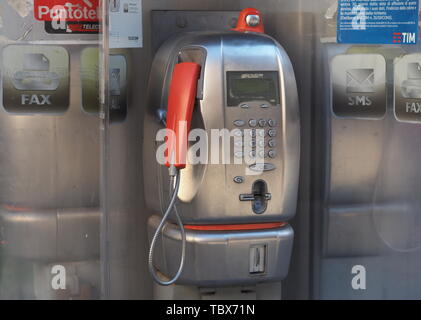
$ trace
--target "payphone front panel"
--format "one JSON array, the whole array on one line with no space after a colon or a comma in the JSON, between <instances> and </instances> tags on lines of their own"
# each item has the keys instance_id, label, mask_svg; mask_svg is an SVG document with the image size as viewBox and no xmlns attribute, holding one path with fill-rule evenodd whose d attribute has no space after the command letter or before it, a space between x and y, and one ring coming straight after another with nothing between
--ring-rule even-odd
<instances>
[{"instance_id":1,"label":"payphone front panel","mask_svg":"<svg viewBox=\"0 0 421 320\"><path fill-rule=\"evenodd\" d=\"M152 66L149 90L150 94L149 109L145 120L144 165L146 198L150 209L155 213L160 212L164 199L163 195L168 193L168 174L166 168L158 164L154 152L162 142L156 142L154 138L159 129L164 128L162 116L166 112L169 86L175 64L183 62L193 62L201 65L201 74L198 82L197 103L193 113L191 129L204 129L208 138L208 163L188 164L181 172L181 180L177 206L186 224L213 224L285 221L291 218L295 213L299 165L299 123L297 91L293 69L286 53L276 41L265 34L232 32L191 32L169 39L159 50ZM221 146L217 147L219 160L215 162L215 147L210 140L215 138L215 129L228 130L230 137L229 150Z\"/></svg>"}]
</instances>

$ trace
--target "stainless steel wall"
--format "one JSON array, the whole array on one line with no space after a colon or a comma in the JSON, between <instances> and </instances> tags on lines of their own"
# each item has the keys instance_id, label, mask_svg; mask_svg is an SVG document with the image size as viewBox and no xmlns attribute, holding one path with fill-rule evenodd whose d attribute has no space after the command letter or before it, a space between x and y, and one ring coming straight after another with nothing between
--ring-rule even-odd
<instances>
[{"instance_id":1,"label":"stainless steel wall","mask_svg":"<svg viewBox=\"0 0 421 320\"><path fill-rule=\"evenodd\" d=\"M52 35L45 32L43 24L34 20L32 2L16 1L12 2L0 1L0 47L2 80L1 85L5 89L6 78L11 76L8 72L9 62L5 57L5 49L21 50L18 44L36 53L40 50L67 52L69 59L69 83L54 94L69 95L68 109L56 114L38 112L36 106L31 114L6 112L4 101L18 93L2 89L0 96L0 171L0 299L33 299L99 298L99 221L100 120L97 114L87 114L82 107L82 75L81 54L84 49L90 47L98 48L98 35ZM51 268L58 264L65 266L69 279L76 279L72 290L55 291L51 286ZM62 69L66 67L65 62L57 67Z\"/></svg>"},{"instance_id":2,"label":"stainless steel wall","mask_svg":"<svg viewBox=\"0 0 421 320\"><path fill-rule=\"evenodd\" d=\"M70 59L70 101L68 110L62 114L17 115L0 108L0 276L0 298L67 298L71 297L132 299L152 297L152 282L147 270L147 219L151 213L146 212L143 186L142 153L143 123L149 74L153 56L160 41L152 22L152 10L239 11L246 7L256 7L262 12L267 33L281 43L292 60L299 91L302 132L300 186L297 214L291 222L296 233L289 275L283 284L283 297L287 299L304 298L419 298L421 288L418 215L420 204L416 192L419 188L418 169L420 150L413 142L419 140L419 125L399 123L393 117L391 89L392 73L388 74L388 109L386 118L377 122L337 119L331 114L329 62L337 54L347 52L376 52L385 56L389 67L395 57L407 52L419 52L419 45L403 49L396 46L345 46L335 44L336 17L335 0L237 0L229 1L203 0L143 0L143 49L108 50L106 37L103 48L107 54L125 56L127 65L127 115L110 120L108 105L104 105L104 122L100 123L98 115L85 113L82 109L81 55L83 48L99 46L97 37L71 35L67 37L46 34L39 23L35 23L30 10L13 8L5 1L0 2L0 54L9 44L42 45L57 45L67 49ZM63 264L75 283L69 282L69 290L64 294L59 294L46 285L51 278L50 270L56 263ZM370 273L367 291L354 292L350 286L352 265L365 265ZM169 31L180 32L186 30L182 23L167 26ZM100 211L100 177L102 182ZM101 235L101 257L98 250ZM2 61L2 74L6 67Z\"/></svg>"},{"instance_id":3,"label":"stainless steel wall","mask_svg":"<svg viewBox=\"0 0 421 320\"><path fill-rule=\"evenodd\" d=\"M316 175L319 203L314 205L315 214L320 220L314 225L317 243L313 268L315 278L314 297L329 299L333 298L348 299L418 299L421 295L419 269L421 264L419 211L420 201L417 194L420 184L418 164L420 160L419 137L421 130L420 124L399 122L395 117L393 107L393 62L395 58L407 53L420 51L418 47L374 46L340 46L333 44L325 44L319 50L324 56L319 77L324 79L323 83L329 83L329 64L333 56L342 53L378 53L385 57L387 65L387 98L385 117L379 120L349 119L341 119L334 116L331 111L329 88L321 89L319 93L323 96L321 107L319 141L324 142L324 146L318 155L322 170ZM367 290L354 290L351 285L352 276L351 269L357 265L365 266L367 274Z\"/></svg>"},{"instance_id":4,"label":"stainless steel wall","mask_svg":"<svg viewBox=\"0 0 421 320\"><path fill-rule=\"evenodd\" d=\"M417 124L400 122L395 118L393 106L394 59L410 53L419 52L420 46L372 45L335 45L336 27L335 10L319 18L316 25L319 38L315 45L315 59L318 63L314 71L315 83L314 99L317 112L314 116L313 132L314 144L312 178L312 232L312 280L311 297L319 299L417 299L421 296L419 271L421 261L419 211L420 202L417 193L419 186L419 167L420 154L418 144L421 127ZM337 54L380 54L386 60L386 89L385 116L378 120L337 118L332 112L331 71L331 61ZM363 266L366 271L366 290L355 290L350 283L355 275L351 272L354 266Z\"/></svg>"},{"instance_id":5,"label":"stainless steel wall","mask_svg":"<svg viewBox=\"0 0 421 320\"><path fill-rule=\"evenodd\" d=\"M292 222L296 234L289 276L283 283L283 297L288 299L301 298L419 298L419 274L420 256L418 244L419 225L417 215L419 204L416 196L419 152L410 146L419 134L419 125L398 123L393 117L391 89L393 75L388 72L388 110L386 118L377 122L351 119L337 119L331 113L329 64L334 55L346 52L376 52L384 55L390 68L393 58L403 53L419 51L419 46L403 49L397 46L349 46L336 44L336 1L309 0L239 1L194 1L144 0L143 5L144 48L130 49L126 53L131 62L128 115L125 122L108 126L106 138L106 200L107 220L104 225L108 240L104 258L104 297L119 298L152 298L152 283L147 271L147 247L146 220L150 213L144 210L143 187L142 156L142 127L150 65L157 45L151 18L152 10L202 10L222 11L240 10L246 7L255 7L262 11L267 33L274 37L284 46L292 61L295 70L299 92L302 133L300 180L300 192L296 217ZM368 290L354 291L351 285L353 265L365 265L368 271ZM182 33L183 28L176 24L167 28Z\"/></svg>"}]
</instances>

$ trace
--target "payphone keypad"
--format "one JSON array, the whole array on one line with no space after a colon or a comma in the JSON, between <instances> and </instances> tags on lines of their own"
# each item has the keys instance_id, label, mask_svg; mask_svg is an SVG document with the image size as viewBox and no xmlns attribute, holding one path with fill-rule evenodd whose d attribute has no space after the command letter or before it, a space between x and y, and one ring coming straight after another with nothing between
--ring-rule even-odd
<instances>
[{"instance_id":1,"label":"payphone keypad","mask_svg":"<svg viewBox=\"0 0 421 320\"><path fill-rule=\"evenodd\" d=\"M234 120L233 125L237 128L233 130L234 137L244 137L244 129L249 129L247 131L251 138L249 145L252 149L249 153L249 157L253 158L257 155L255 150L257 145L256 141L256 137L257 133L261 138L264 138L264 140L258 140L259 142L258 147L263 148L258 155L262 158L269 158L274 159L277 155L276 149L277 143L276 139L277 135L277 128L276 130L277 122L275 119L269 119L261 118L259 119L250 119L247 121L240 119ZM238 151L238 147L239 148L243 147L244 143L237 141L235 145L237 149L234 152L234 158L243 158L246 154L242 151Z\"/></svg>"}]
</instances>

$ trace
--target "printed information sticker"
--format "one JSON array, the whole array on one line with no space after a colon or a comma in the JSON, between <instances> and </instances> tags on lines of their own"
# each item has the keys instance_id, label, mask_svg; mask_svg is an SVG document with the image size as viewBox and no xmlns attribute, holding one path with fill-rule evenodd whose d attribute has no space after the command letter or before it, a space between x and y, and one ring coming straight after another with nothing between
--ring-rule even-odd
<instances>
[{"instance_id":1,"label":"printed information sticker","mask_svg":"<svg viewBox=\"0 0 421 320\"><path fill-rule=\"evenodd\" d=\"M337 43L362 44L416 44L418 41L418 20L419 0L402 0L398 1L384 0L338 0L337 39Z\"/></svg>"},{"instance_id":2,"label":"printed information sticker","mask_svg":"<svg viewBox=\"0 0 421 320\"><path fill-rule=\"evenodd\" d=\"M110 37L109 44L109 48L141 48L143 45L142 18L142 4L141 0L110 0L109 7L109 33Z\"/></svg>"}]
</instances>

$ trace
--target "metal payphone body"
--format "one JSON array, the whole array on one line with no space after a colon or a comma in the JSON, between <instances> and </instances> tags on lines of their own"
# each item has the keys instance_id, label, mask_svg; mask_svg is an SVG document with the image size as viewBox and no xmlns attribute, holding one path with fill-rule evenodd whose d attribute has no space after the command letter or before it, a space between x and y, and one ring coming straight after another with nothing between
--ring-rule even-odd
<instances>
[{"instance_id":1,"label":"metal payphone body","mask_svg":"<svg viewBox=\"0 0 421 320\"><path fill-rule=\"evenodd\" d=\"M231 164L188 164L182 172L177 208L187 229L186 264L178 283L210 286L254 283L281 280L287 275L293 239L293 230L286 222L295 215L298 185L300 136L297 90L292 66L283 48L271 37L261 33L228 31L224 32L190 32L171 38L162 45L155 57L150 76L148 109L145 119L144 145L145 199L152 215L149 221L149 232L153 232L159 223L161 208L167 200L169 178L166 168L157 163L155 152L160 143L154 141L158 130L164 128L165 113L172 73L175 65L182 62L193 62L202 66L198 83L197 102L193 115L191 127L204 129L210 138L212 129L228 129L235 136L251 135L251 139L244 138L243 144L253 139L257 128L264 137L264 163L253 163L250 159L251 155L241 151L231 142L230 154ZM168 275L173 274L177 267L181 237L174 225L170 221L162 232L163 242L159 247L162 251L155 260L155 264L161 272ZM258 90L263 85L265 89L254 96L243 90ZM264 228L241 227L241 225L261 224ZM253 79L248 84L240 85L241 79ZM241 228L230 229L227 225L239 225ZM243 160L241 164L234 163L235 158Z\"/></svg>"}]
</instances>

